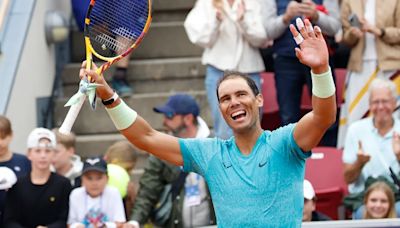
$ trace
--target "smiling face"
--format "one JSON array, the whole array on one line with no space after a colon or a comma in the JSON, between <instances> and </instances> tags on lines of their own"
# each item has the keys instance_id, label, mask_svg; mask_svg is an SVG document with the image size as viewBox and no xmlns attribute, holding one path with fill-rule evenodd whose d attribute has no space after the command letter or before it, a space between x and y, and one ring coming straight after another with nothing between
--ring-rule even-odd
<instances>
[{"instance_id":1,"label":"smiling face","mask_svg":"<svg viewBox=\"0 0 400 228\"><path fill-rule=\"evenodd\" d=\"M248 131L250 129L259 128L261 129L259 118L259 109L263 104L263 99L261 94L255 95L244 78L238 77L232 77L221 82L218 89L219 107L223 117L227 123L232 129L236 133L240 133Z\"/></svg>"},{"instance_id":2,"label":"smiling face","mask_svg":"<svg viewBox=\"0 0 400 228\"><path fill-rule=\"evenodd\" d=\"M392 121L392 114L396 107L396 100L393 96L391 90L385 87L378 87L371 91L370 99L369 101L370 111L373 116L375 121L379 123L383 122Z\"/></svg>"},{"instance_id":3,"label":"smiling face","mask_svg":"<svg viewBox=\"0 0 400 228\"><path fill-rule=\"evenodd\" d=\"M367 199L365 207L367 212L370 216L372 218L378 219L381 218L387 218L388 212L389 214L390 204L389 199L388 197L382 189L376 189L370 193Z\"/></svg>"}]
</instances>

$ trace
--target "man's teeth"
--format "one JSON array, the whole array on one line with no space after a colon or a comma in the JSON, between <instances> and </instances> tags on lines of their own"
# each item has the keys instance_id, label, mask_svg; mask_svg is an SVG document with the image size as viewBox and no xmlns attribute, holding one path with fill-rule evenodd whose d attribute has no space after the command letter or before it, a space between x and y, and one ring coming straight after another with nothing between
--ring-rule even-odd
<instances>
[{"instance_id":1,"label":"man's teeth","mask_svg":"<svg viewBox=\"0 0 400 228\"><path fill-rule=\"evenodd\" d=\"M236 112L235 112L231 114L231 116L234 120L235 119L240 115L245 115L245 111L241 110Z\"/></svg>"}]
</instances>

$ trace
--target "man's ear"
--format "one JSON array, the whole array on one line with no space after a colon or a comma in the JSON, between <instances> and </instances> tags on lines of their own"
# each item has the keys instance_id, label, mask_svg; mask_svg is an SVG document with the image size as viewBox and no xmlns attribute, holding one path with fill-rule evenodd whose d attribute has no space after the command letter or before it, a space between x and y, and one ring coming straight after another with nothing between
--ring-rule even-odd
<instances>
[{"instance_id":1,"label":"man's ear","mask_svg":"<svg viewBox=\"0 0 400 228\"><path fill-rule=\"evenodd\" d=\"M256 96L257 106L261 108L263 105L264 101L263 97L261 93L260 93Z\"/></svg>"}]
</instances>

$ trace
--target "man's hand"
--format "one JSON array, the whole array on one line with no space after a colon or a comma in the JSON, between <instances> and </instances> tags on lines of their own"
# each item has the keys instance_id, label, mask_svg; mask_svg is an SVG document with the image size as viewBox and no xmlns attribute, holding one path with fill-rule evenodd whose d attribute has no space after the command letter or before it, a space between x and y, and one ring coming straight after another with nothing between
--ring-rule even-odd
<instances>
[{"instance_id":1,"label":"man's hand","mask_svg":"<svg viewBox=\"0 0 400 228\"><path fill-rule=\"evenodd\" d=\"M103 76L104 75L100 75L96 72L97 68L97 67L93 62L92 66L92 70L86 70L86 61L83 61L81 67L79 74L79 75L82 80L84 77L90 77L90 82L99 84L100 85L96 89L97 96L103 100L108 99L112 96L114 92L113 90L107 83Z\"/></svg>"},{"instance_id":2,"label":"man's hand","mask_svg":"<svg viewBox=\"0 0 400 228\"><path fill-rule=\"evenodd\" d=\"M382 33L380 29L375 26L370 24L366 19L362 18L363 19L360 19L361 26L361 30L364 32L367 32L373 34L378 37L382 35Z\"/></svg>"},{"instance_id":3,"label":"man's hand","mask_svg":"<svg viewBox=\"0 0 400 228\"><path fill-rule=\"evenodd\" d=\"M356 27L351 27L349 30L352 35L358 38L362 38L362 37L364 34L365 33L358 28Z\"/></svg>"},{"instance_id":4,"label":"man's hand","mask_svg":"<svg viewBox=\"0 0 400 228\"><path fill-rule=\"evenodd\" d=\"M300 62L310 67L314 74L319 74L324 73L328 71L329 67L329 56L327 46L322 34L321 30L318 26L312 27L312 25L308 19L304 19L304 23L300 18L296 18L296 25L300 32L300 34L292 23L290 26L290 30L297 43L300 47L295 49L296 55Z\"/></svg>"},{"instance_id":5,"label":"man's hand","mask_svg":"<svg viewBox=\"0 0 400 228\"><path fill-rule=\"evenodd\" d=\"M283 21L285 24L289 24L292 19L297 16L300 16L301 14L299 6L301 5L301 4L295 1L290 1L288 5L287 6L285 13L283 16Z\"/></svg>"},{"instance_id":6,"label":"man's hand","mask_svg":"<svg viewBox=\"0 0 400 228\"><path fill-rule=\"evenodd\" d=\"M299 9L302 15L306 17L307 18L311 19L311 21L315 22L317 21L319 16L318 13L317 6L313 1L309 0L305 0L300 4Z\"/></svg>"},{"instance_id":7,"label":"man's hand","mask_svg":"<svg viewBox=\"0 0 400 228\"><path fill-rule=\"evenodd\" d=\"M370 159L371 158L369 154L365 153L362 146L362 142L360 140L358 143L357 161L361 166L364 166Z\"/></svg>"},{"instance_id":8,"label":"man's hand","mask_svg":"<svg viewBox=\"0 0 400 228\"><path fill-rule=\"evenodd\" d=\"M399 133L395 132L394 131L392 139L392 143L393 151L398 161L400 161L400 137Z\"/></svg>"}]
</instances>

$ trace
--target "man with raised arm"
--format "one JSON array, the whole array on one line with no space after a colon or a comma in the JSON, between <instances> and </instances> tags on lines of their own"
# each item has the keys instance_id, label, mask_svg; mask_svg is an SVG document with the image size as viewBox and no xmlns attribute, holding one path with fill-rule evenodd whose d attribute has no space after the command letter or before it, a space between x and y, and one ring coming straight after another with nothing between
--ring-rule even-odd
<instances>
[{"instance_id":1,"label":"man with raised arm","mask_svg":"<svg viewBox=\"0 0 400 228\"><path fill-rule=\"evenodd\" d=\"M302 219L303 199L303 184L305 161L311 154L310 150L317 145L324 133L335 120L336 114L335 88L328 62L328 51L320 29L312 26L308 20L297 19L297 27L300 32L291 24L290 29L296 42L299 46L296 50L296 54L300 61L311 68L313 84L312 111L303 117L298 123L285 126L273 131L264 131L261 127L259 117L259 108L263 103L263 98L252 80L247 76L237 72L225 74L216 89L220 110L224 118L233 131L234 137L227 140L223 140L215 138L207 139L180 139L155 130L140 116L123 102L106 83L103 77L96 74L94 70L84 70L85 63L82 64L81 77L88 75L92 77L92 81L104 85L97 88L97 94L103 101L109 114L115 125L128 140L138 147L160 158L176 165L183 166L185 171L198 173L204 177L209 187L216 213L218 227L300 227Z\"/></svg>"}]
</instances>

